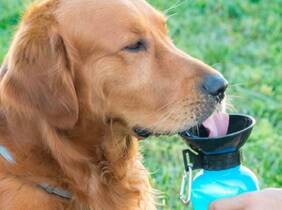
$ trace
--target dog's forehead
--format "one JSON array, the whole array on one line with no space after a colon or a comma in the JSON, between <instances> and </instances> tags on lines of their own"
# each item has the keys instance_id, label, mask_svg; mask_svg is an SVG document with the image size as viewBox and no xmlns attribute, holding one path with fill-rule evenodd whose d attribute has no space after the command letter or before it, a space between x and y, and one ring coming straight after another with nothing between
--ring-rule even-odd
<instances>
[{"instance_id":1,"label":"dog's forehead","mask_svg":"<svg viewBox=\"0 0 282 210\"><path fill-rule=\"evenodd\" d=\"M62 19L66 19L75 21L77 19L81 19L79 20L86 19L90 21L97 18L101 19L104 18L104 20L109 19L113 19L111 20L126 18L129 20L132 18L143 16L143 18L151 19L152 21L157 20L162 21L163 17L159 12L149 5L146 1L140 0L79 0L71 0L73 1L65 0L61 0L60 6L57 11L57 15Z\"/></svg>"},{"instance_id":2,"label":"dog's forehead","mask_svg":"<svg viewBox=\"0 0 282 210\"><path fill-rule=\"evenodd\" d=\"M106 34L113 33L119 34L127 30L131 30L134 32L144 32L149 26L161 24L165 21L162 15L145 1L141 0L106 0L108 1L100 0L62 0L60 6L57 11L57 16L60 22L66 30L79 32L82 37L84 32L87 37L91 33L99 37Z\"/></svg>"}]
</instances>

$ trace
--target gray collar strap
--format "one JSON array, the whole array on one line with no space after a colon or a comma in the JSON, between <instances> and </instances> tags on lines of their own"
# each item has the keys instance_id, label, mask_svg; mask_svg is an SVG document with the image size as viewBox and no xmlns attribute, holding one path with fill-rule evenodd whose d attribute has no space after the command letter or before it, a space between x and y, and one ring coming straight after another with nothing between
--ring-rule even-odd
<instances>
[{"instance_id":1,"label":"gray collar strap","mask_svg":"<svg viewBox=\"0 0 282 210\"><path fill-rule=\"evenodd\" d=\"M49 184L45 183L41 183L36 185L38 186L38 187L44 190L48 193L59 197L62 198L70 200L72 197L72 193L69 192L62 189L58 187L50 186ZM4 159L9 163L11 164L15 164L16 163L12 155L9 150L5 147L1 145L0 146L0 156Z\"/></svg>"},{"instance_id":2,"label":"gray collar strap","mask_svg":"<svg viewBox=\"0 0 282 210\"><path fill-rule=\"evenodd\" d=\"M72 193L69 192L62 189L62 188L51 186L49 184L45 183L41 183L36 185L38 186L38 187L44 190L48 193L65 199L71 199L72 197Z\"/></svg>"}]
</instances>

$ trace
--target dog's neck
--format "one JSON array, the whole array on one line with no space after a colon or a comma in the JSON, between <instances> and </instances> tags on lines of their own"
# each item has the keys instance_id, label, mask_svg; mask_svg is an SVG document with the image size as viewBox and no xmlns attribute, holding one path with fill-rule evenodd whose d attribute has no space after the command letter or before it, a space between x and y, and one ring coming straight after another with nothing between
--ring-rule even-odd
<instances>
[{"instance_id":1,"label":"dog's neck","mask_svg":"<svg viewBox=\"0 0 282 210\"><path fill-rule=\"evenodd\" d=\"M75 191L78 197L85 200L88 199L90 189L89 183L94 176L96 181L107 186L109 182L113 185L120 182L128 173L128 164L132 164L136 162L137 156L138 144L136 140L131 138L126 132L119 128L119 124L112 123L106 124L94 116L89 118L89 113L84 113L82 109L78 123L73 129L65 130L58 130L36 116L22 117L26 115L17 114L13 109L2 109L1 117L3 125L1 126L0 131L7 139L1 139L1 143L9 149L15 157L16 161L16 165L11 167L11 172L19 176L24 176L28 173L32 175L29 179L36 180L45 180L51 184L66 186L67 190ZM11 132L5 134L7 129Z\"/></svg>"}]
</instances>

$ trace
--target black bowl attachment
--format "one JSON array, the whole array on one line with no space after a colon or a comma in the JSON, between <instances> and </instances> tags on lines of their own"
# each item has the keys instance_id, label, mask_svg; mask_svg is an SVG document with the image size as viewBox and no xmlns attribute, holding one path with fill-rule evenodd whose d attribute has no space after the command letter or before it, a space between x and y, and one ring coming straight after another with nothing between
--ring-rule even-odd
<instances>
[{"instance_id":1,"label":"black bowl attachment","mask_svg":"<svg viewBox=\"0 0 282 210\"><path fill-rule=\"evenodd\" d=\"M207 130L202 126L198 128L193 128L187 131L180 133L181 136L184 140L194 151L188 150L183 151L184 159L186 170L187 168L188 162L192 162L193 169L202 168L209 170L220 170L230 168L240 164L240 154L239 150L244 144L250 135L255 124L255 119L249 116L240 114L231 114L230 117L228 131L225 136L213 138L209 138ZM187 158L187 154L189 154L189 161Z\"/></svg>"}]
</instances>

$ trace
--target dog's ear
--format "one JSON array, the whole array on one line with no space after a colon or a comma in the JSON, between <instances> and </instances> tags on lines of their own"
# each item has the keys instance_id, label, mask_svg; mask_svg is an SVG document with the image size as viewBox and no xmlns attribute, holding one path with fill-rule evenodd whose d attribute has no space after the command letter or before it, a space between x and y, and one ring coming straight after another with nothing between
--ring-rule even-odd
<instances>
[{"instance_id":1,"label":"dog's ear","mask_svg":"<svg viewBox=\"0 0 282 210\"><path fill-rule=\"evenodd\" d=\"M57 31L55 26L50 24L31 24L21 25L14 39L6 60L6 67L7 71L4 76L1 82L1 101L17 109L23 113L29 113L34 112L47 120L53 126L60 129L67 129L74 126L78 118L78 101L73 80L73 74L70 61L66 47L63 39Z\"/></svg>"}]
</instances>

